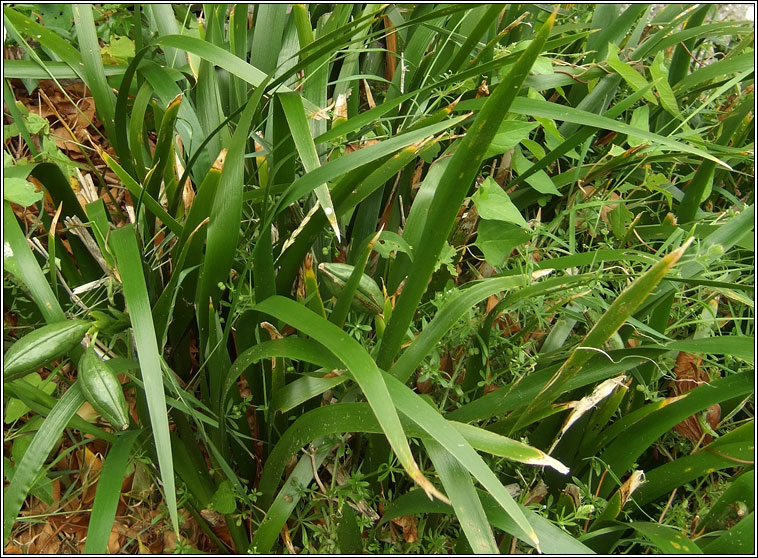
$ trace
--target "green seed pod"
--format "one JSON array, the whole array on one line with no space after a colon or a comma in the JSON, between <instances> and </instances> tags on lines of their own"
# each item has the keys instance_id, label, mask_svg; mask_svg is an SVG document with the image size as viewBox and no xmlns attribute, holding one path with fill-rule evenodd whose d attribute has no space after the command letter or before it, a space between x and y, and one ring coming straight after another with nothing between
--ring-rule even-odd
<instances>
[{"instance_id":1,"label":"green seed pod","mask_svg":"<svg viewBox=\"0 0 758 558\"><path fill-rule=\"evenodd\" d=\"M377 314L382 311L384 304L384 298L379 287L373 279L364 273L361 278L353 299L351 305L354 310L361 312L373 314ZM318 268L323 273L326 278L325 284L335 296L339 296L353 272L354 266L348 264L334 263L321 263Z\"/></svg>"},{"instance_id":2,"label":"green seed pod","mask_svg":"<svg viewBox=\"0 0 758 558\"><path fill-rule=\"evenodd\" d=\"M4 359L4 382L15 380L36 371L43 366L67 353L80 343L89 328L93 325L90 321L75 319L58 322L44 326L28 334L14 343L6 353Z\"/></svg>"},{"instance_id":3,"label":"green seed pod","mask_svg":"<svg viewBox=\"0 0 758 558\"><path fill-rule=\"evenodd\" d=\"M96 355L91 346L79 360L78 378L83 393L86 399L100 415L118 430L125 430L129 423L127 407L123 391L116 374L107 362L102 360Z\"/></svg>"}]
</instances>

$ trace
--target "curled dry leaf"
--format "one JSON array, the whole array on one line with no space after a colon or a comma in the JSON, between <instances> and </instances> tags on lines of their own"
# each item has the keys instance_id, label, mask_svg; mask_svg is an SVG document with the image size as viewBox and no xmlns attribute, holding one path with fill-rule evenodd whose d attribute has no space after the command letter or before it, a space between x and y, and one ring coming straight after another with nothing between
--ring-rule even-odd
<instances>
[{"instance_id":1,"label":"curled dry leaf","mask_svg":"<svg viewBox=\"0 0 758 558\"><path fill-rule=\"evenodd\" d=\"M417 527L415 517L411 515L402 516L392 519L391 522L402 529L403 539L408 543L416 542L418 539Z\"/></svg>"},{"instance_id":2,"label":"curled dry leaf","mask_svg":"<svg viewBox=\"0 0 758 558\"><path fill-rule=\"evenodd\" d=\"M676 378L668 384L673 395L682 395L699 386L708 382L708 378L700 369L702 361L693 355L685 352L679 352L673 372ZM692 415L674 427L675 431L695 443L703 439L703 445L707 445L712 439L711 434L705 434L697 416ZM721 416L721 409L719 404L714 404L707 408L705 419L712 430L718 426Z\"/></svg>"},{"instance_id":3,"label":"curled dry leaf","mask_svg":"<svg viewBox=\"0 0 758 558\"><path fill-rule=\"evenodd\" d=\"M122 545L121 540L126 538L119 533L118 529L114 528L111 532L108 539L107 543L107 547L109 554L117 554L120 550Z\"/></svg>"},{"instance_id":4,"label":"curled dry leaf","mask_svg":"<svg viewBox=\"0 0 758 558\"><path fill-rule=\"evenodd\" d=\"M643 484L646 482L645 476L643 470L635 470L619 489L619 492L621 500L621 508L623 508L626 503L634 492Z\"/></svg>"},{"instance_id":5,"label":"curled dry leaf","mask_svg":"<svg viewBox=\"0 0 758 558\"><path fill-rule=\"evenodd\" d=\"M358 142L349 143L345 145L345 154L351 153L369 146L379 144L380 142L379 140L371 139L364 139Z\"/></svg>"},{"instance_id":6,"label":"curled dry leaf","mask_svg":"<svg viewBox=\"0 0 758 558\"><path fill-rule=\"evenodd\" d=\"M574 408L567 418L560 432L553 443L548 453L551 453L567 430L586 413L597 405L601 401L606 398L618 387L622 386L626 388L625 383L627 379L626 375L622 375L615 378L611 378L603 382L596 387L591 394L577 401L567 403L566 407Z\"/></svg>"},{"instance_id":7,"label":"curled dry leaf","mask_svg":"<svg viewBox=\"0 0 758 558\"><path fill-rule=\"evenodd\" d=\"M286 523L282 528L281 533L282 540L289 553L293 555L296 554L296 551L290 537L288 527Z\"/></svg>"},{"instance_id":8,"label":"curled dry leaf","mask_svg":"<svg viewBox=\"0 0 758 558\"><path fill-rule=\"evenodd\" d=\"M548 492L548 488L546 484L541 480L539 480L536 486L530 491L524 504L525 505L529 505L535 503L539 503L547 496Z\"/></svg>"},{"instance_id":9,"label":"curled dry leaf","mask_svg":"<svg viewBox=\"0 0 758 558\"><path fill-rule=\"evenodd\" d=\"M481 83L477 89L476 97L477 99L482 97L489 96L489 91L486 78L481 82Z\"/></svg>"},{"instance_id":10,"label":"curled dry leaf","mask_svg":"<svg viewBox=\"0 0 758 558\"><path fill-rule=\"evenodd\" d=\"M351 91L349 88L346 93L340 93L337 97L335 104L334 111L333 120L342 119L348 119L347 101L351 95Z\"/></svg>"},{"instance_id":11,"label":"curled dry leaf","mask_svg":"<svg viewBox=\"0 0 758 558\"><path fill-rule=\"evenodd\" d=\"M430 376L420 374L417 379L416 386L419 392L423 394L429 393L432 389L433 385Z\"/></svg>"}]
</instances>

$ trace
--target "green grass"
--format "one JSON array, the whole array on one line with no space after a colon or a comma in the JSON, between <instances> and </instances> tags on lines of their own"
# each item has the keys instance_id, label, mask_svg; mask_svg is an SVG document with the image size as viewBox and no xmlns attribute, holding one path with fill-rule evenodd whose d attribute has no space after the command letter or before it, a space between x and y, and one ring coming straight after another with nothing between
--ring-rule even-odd
<instances>
[{"instance_id":1,"label":"green grass","mask_svg":"<svg viewBox=\"0 0 758 558\"><path fill-rule=\"evenodd\" d=\"M753 26L748 22L716 21L714 7L671 5L654 15L646 5L501 5L318 5L160 6L3 7L14 60L5 60L4 209L5 346L42 324L87 316L97 324L96 348L122 376L133 410L129 430L114 433L98 417L82 418L75 366L83 346L39 373L6 384L4 544L21 545L36 524L21 513L48 494L53 477L67 487L58 508L83 494L79 481L55 469L62 434L69 446L106 448L84 552L105 552L121 493L124 471L146 470L155 484L159 522L176 534L179 551L398 553L532 552L613 553L737 552L754 550L748 479L752 479L754 289ZM75 153L57 144L58 116L35 116L40 86L77 111L71 82L84 82L97 110ZM319 263L355 266L335 292ZM697 381L689 391L676 361L682 351L692 355ZM374 306L354 302L370 285L372 280L383 294ZM92 240L73 234L71 217L81 219ZM90 178L98 201L83 197L81 182ZM697 424L687 438L676 425Z\"/></svg>"}]
</instances>

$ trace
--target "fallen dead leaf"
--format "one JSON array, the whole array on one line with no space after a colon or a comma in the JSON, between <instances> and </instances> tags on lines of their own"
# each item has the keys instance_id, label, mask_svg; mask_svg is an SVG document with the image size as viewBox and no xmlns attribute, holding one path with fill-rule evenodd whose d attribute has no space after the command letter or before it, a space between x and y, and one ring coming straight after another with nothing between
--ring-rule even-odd
<instances>
[{"instance_id":1,"label":"fallen dead leaf","mask_svg":"<svg viewBox=\"0 0 758 558\"><path fill-rule=\"evenodd\" d=\"M107 543L107 547L109 554L117 554L120 550L122 545L121 540L122 540L122 536L117 528L114 528L111 532Z\"/></svg>"},{"instance_id":2,"label":"fallen dead leaf","mask_svg":"<svg viewBox=\"0 0 758 558\"><path fill-rule=\"evenodd\" d=\"M675 377L669 384L671 392L675 395L681 395L703 384L708 383L708 378L700 369L702 361L693 355L685 352L679 352L673 372ZM689 417L674 427L674 431L696 443L703 437L703 445L707 445L712 440L712 436L704 433L696 415ZM706 414L706 420L709 426L715 430L719 423L721 416L721 409L719 404L715 404L708 407Z\"/></svg>"},{"instance_id":3,"label":"fallen dead leaf","mask_svg":"<svg viewBox=\"0 0 758 558\"><path fill-rule=\"evenodd\" d=\"M541 479L536 486L531 490L527 496L527 499L524 505L527 505L535 503L540 503L545 497L548 493L547 486Z\"/></svg>"},{"instance_id":4,"label":"fallen dead leaf","mask_svg":"<svg viewBox=\"0 0 758 558\"><path fill-rule=\"evenodd\" d=\"M392 519L391 522L402 529L403 538L408 544L418 540L417 527L415 517L410 515L402 516Z\"/></svg>"}]
</instances>

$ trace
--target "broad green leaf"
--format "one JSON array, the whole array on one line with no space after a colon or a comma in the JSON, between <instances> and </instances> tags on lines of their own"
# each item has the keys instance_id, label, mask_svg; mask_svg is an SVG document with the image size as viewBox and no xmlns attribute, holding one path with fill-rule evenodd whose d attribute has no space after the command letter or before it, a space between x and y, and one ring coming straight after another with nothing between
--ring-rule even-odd
<instances>
[{"instance_id":1,"label":"broad green leaf","mask_svg":"<svg viewBox=\"0 0 758 558\"><path fill-rule=\"evenodd\" d=\"M413 258L413 250L403 237L392 231L382 231L373 247L374 251L384 258L393 258L397 252L401 252L407 254L411 262Z\"/></svg>"},{"instance_id":2,"label":"broad green leaf","mask_svg":"<svg viewBox=\"0 0 758 558\"><path fill-rule=\"evenodd\" d=\"M664 56L663 51L659 51L656 55L650 67L650 71L662 106L665 110L677 118L680 114L676 97L668 81L668 70L664 63Z\"/></svg>"},{"instance_id":3,"label":"broad green leaf","mask_svg":"<svg viewBox=\"0 0 758 558\"><path fill-rule=\"evenodd\" d=\"M73 12L77 37L82 60L83 72L86 77L86 82L92 93L100 120L105 128L109 137L115 137L115 130L114 125L116 98L106 79L96 30L91 5L77 4L73 6Z\"/></svg>"},{"instance_id":4,"label":"broad green leaf","mask_svg":"<svg viewBox=\"0 0 758 558\"><path fill-rule=\"evenodd\" d=\"M314 476L314 469L318 469L328 455L331 444L323 440L314 440L314 446L311 450L311 454L302 456L274 500L268 508L264 519L254 534L248 550L254 554L267 554L280 535L282 529L300 500L303 493L302 487L308 487Z\"/></svg>"},{"instance_id":5,"label":"broad green leaf","mask_svg":"<svg viewBox=\"0 0 758 558\"><path fill-rule=\"evenodd\" d=\"M337 212L339 216L347 215L348 211L366 199L411 162L419 155L419 150L429 145L438 145L436 139L426 138L405 147L396 153L357 184L353 192L348 195L340 195L344 200L338 204ZM386 230L385 235L396 234ZM335 198L338 189L335 184Z\"/></svg>"},{"instance_id":6,"label":"broad green leaf","mask_svg":"<svg viewBox=\"0 0 758 558\"><path fill-rule=\"evenodd\" d=\"M33 112L23 115L23 122L29 134L37 134L42 132L46 135L49 131L49 122L44 118ZM6 137L19 135L21 132L19 125L14 119L11 124L4 126L4 136ZM25 110L29 110L22 105L19 106Z\"/></svg>"},{"instance_id":7,"label":"broad green leaf","mask_svg":"<svg viewBox=\"0 0 758 558\"><path fill-rule=\"evenodd\" d=\"M754 422L750 421L718 438L700 451L679 458L646 472L646 481L634 494L635 502L641 506L645 505L666 494L670 494L674 489L700 477L704 477L714 471L730 468L743 461L750 461L755 450L753 431ZM703 523L707 520L709 516L703 516ZM715 507L711 507L711 511L715 511Z\"/></svg>"},{"instance_id":8,"label":"broad green leaf","mask_svg":"<svg viewBox=\"0 0 758 558\"><path fill-rule=\"evenodd\" d=\"M66 320L66 317L37 261L32 253L28 243L21 229L17 219L8 201L4 201L3 235L4 239L3 250L4 262L8 262L11 257L14 264L8 268L18 270L18 277L28 288L32 295L33 300L48 323L53 323Z\"/></svg>"},{"instance_id":9,"label":"broad green leaf","mask_svg":"<svg viewBox=\"0 0 758 558\"><path fill-rule=\"evenodd\" d=\"M720 60L705 65L681 79L674 87L677 92L685 92L690 91L699 84L722 76L749 70L754 68L755 58L754 52L748 52L734 56L727 56Z\"/></svg>"},{"instance_id":10,"label":"broad green leaf","mask_svg":"<svg viewBox=\"0 0 758 558\"><path fill-rule=\"evenodd\" d=\"M23 207L28 207L38 202L44 195L42 191L38 192L32 183L22 178L6 177L3 180L3 194L4 200L17 204Z\"/></svg>"},{"instance_id":11,"label":"broad green leaf","mask_svg":"<svg viewBox=\"0 0 758 558\"><path fill-rule=\"evenodd\" d=\"M451 421L450 422L455 428L472 446L481 451L518 462L532 465L549 466L564 475L569 472L568 468L542 451L526 444L469 424Z\"/></svg>"},{"instance_id":12,"label":"broad green leaf","mask_svg":"<svg viewBox=\"0 0 758 558\"><path fill-rule=\"evenodd\" d=\"M255 32L253 36L251 51L251 64L267 74L273 74L276 68L288 11L286 5L266 4L260 4L255 7Z\"/></svg>"},{"instance_id":13,"label":"broad green leaf","mask_svg":"<svg viewBox=\"0 0 758 558\"><path fill-rule=\"evenodd\" d=\"M676 340L665 345L667 349L692 353L716 354L733 355L751 364L754 364L754 355L755 341L754 337L742 336L719 336L715 337L696 339Z\"/></svg>"},{"instance_id":14,"label":"broad green leaf","mask_svg":"<svg viewBox=\"0 0 758 558\"><path fill-rule=\"evenodd\" d=\"M34 37L40 43L53 52L71 68L79 78L89 85L88 80L88 75L84 70L81 54L68 41L53 30L49 29L24 15L6 6L3 10L4 17L20 34L30 37ZM47 73L45 69L46 65L31 48L30 57Z\"/></svg>"},{"instance_id":15,"label":"broad green leaf","mask_svg":"<svg viewBox=\"0 0 758 558\"><path fill-rule=\"evenodd\" d=\"M636 91L646 87L648 83L644 77L629 65L619 60L618 55L619 51L618 47L613 43L609 43L606 61L611 68L615 71ZM645 99L654 105L658 104L656 97L649 91L644 95Z\"/></svg>"},{"instance_id":16,"label":"broad green leaf","mask_svg":"<svg viewBox=\"0 0 758 558\"><path fill-rule=\"evenodd\" d=\"M220 291L218 285L227 281L237 247L240 230L239 224L242 217L244 178L244 156L248 137L255 113L262 98L266 83L258 86L250 98L240 119L231 141L210 213L210 221L207 232L206 254L203 263L201 276L196 295L197 321L200 329L201 345L203 351L209 326L208 317L208 307L209 301L217 302Z\"/></svg>"},{"instance_id":17,"label":"broad green leaf","mask_svg":"<svg viewBox=\"0 0 758 558\"><path fill-rule=\"evenodd\" d=\"M731 481L727 488L717 501L712 504L709 509L702 517L698 525L698 529L708 529L713 526L723 525L724 523L739 505L738 502L742 503L749 509L754 509L755 505L755 478L752 470L746 470ZM752 424L745 424L750 427L748 436L752 436Z\"/></svg>"},{"instance_id":18,"label":"broad green leaf","mask_svg":"<svg viewBox=\"0 0 758 558\"><path fill-rule=\"evenodd\" d=\"M376 233L373 237L369 238L355 248L361 248L349 277L343 286L329 320L342 329L349 310L356 301L356 297L361 282L373 286L374 296L369 295L371 291L360 293L359 303L365 308L365 304L378 305L381 301L382 293L372 280L364 279L364 271L374 245L378 238L380 233Z\"/></svg>"},{"instance_id":19,"label":"broad green leaf","mask_svg":"<svg viewBox=\"0 0 758 558\"><path fill-rule=\"evenodd\" d=\"M356 514L348 503L342 505L341 513L342 517L339 520L337 526L337 538L340 550L343 554L361 554L363 550L363 543L361 535L361 530L357 521Z\"/></svg>"},{"instance_id":20,"label":"broad green leaf","mask_svg":"<svg viewBox=\"0 0 758 558\"><path fill-rule=\"evenodd\" d=\"M477 554L498 554L498 548L483 508L467 470L454 459L451 454L434 441L428 440L424 444L446 492L471 548Z\"/></svg>"},{"instance_id":21,"label":"broad green leaf","mask_svg":"<svg viewBox=\"0 0 758 558\"><path fill-rule=\"evenodd\" d=\"M112 35L109 43L101 48L100 50L104 64L117 65L126 65L135 55L135 45L133 40L127 37L116 35Z\"/></svg>"},{"instance_id":22,"label":"broad green leaf","mask_svg":"<svg viewBox=\"0 0 758 558\"><path fill-rule=\"evenodd\" d=\"M482 252L487 262L494 267L500 267L504 265L515 248L528 241L531 237L531 233L526 231L519 226L500 221L482 220L479 224L477 238L475 244Z\"/></svg>"},{"instance_id":23,"label":"broad green leaf","mask_svg":"<svg viewBox=\"0 0 758 558\"><path fill-rule=\"evenodd\" d=\"M181 49L198 56L202 59L222 68L231 74L243 80L256 88L262 84L267 77L266 73L229 52L215 45L201 39L184 35L166 35L156 39L155 44ZM307 101L303 104L312 112L317 112L320 108ZM278 91L288 92L292 90L284 86L279 86Z\"/></svg>"},{"instance_id":24,"label":"broad green leaf","mask_svg":"<svg viewBox=\"0 0 758 558\"><path fill-rule=\"evenodd\" d=\"M5 407L5 413L4 420L6 424L10 424L31 410L22 400L12 397L8 401ZM55 391L57 384L50 379L43 382L41 376L37 373L31 373L17 380L28 384L31 388L36 389L49 396Z\"/></svg>"},{"instance_id":25,"label":"broad green leaf","mask_svg":"<svg viewBox=\"0 0 758 558\"><path fill-rule=\"evenodd\" d=\"M671 58L669 77L669 83L673 86L683 78L687 74L693 58L691 53L694 47L695 40L691 39L677 45ZM707 15L711 10L710 5L706 4L701 6L690 14L683 28L693 28L702 25Z\"/></svg>"},{"instance_id":26,"label":"broad green leaf","mask_svg":"<svg viewBox=\"0 0 758 558\"><path fill-rule=\"evenodd\" d=\"M634 127L649 132L649 105L644 105L639 107L638 107L633 111L630 122L630 125ZM627 142L630 146L635 147L645 143L643 139L630 135L627 136Z\"/></svg>"},{"instance_id":27,"label":"broad green leaf","mask_svg":"<svg viewBox=\"0 0 758 558\"><path fill-rule=\"evenodd\" d=\"M5 389L26 406L42 417L46 417L56 405L59 400L44 392L47 388L46 384L55 387L55 383L49 380L42 383L43 388L34 387L22 379L5 384ZM75 414L69 422L68 427L109 442L115 442L116 438L113 434L109 433L86 421Z\"/></svg>"},{"instance_id":28,"label":"broad green leaf","mask_svg":"<svg viewBox=\"0 0 758 558\"><path fill-rule=\"evenodd\" d=\"M349 379L349 375L344 374L340 375L334 375L327 377L305 376L290 382L276 392L272 397L270 406L273 412L280 412L285 413L316 396L321 394L343 383Z\"/></svg>"},{"instance_id":29,"label":"broad green leaf","mask_svg":"<svg viewBox=\"0 0 758 558\"><path fill-rule=\"evenodd\" d=\"M613 234L620 241L624 240L627 234L629 224L633 220L634 215L627 207L625 203L619 203L609 212L608 217L610 227Z\"/></svg>"},{"instance_id":30,"label":"broad green leaf","mask_svg":"<svg viewBox=\"0 0 758 558\"><path fill-rule=\"evenodd\" d=\"M516 120L504 120L493 138L491 143L487 150L485 158L493 157L507 152L514 148L522 141L528 138L530 133L538 124L534 122L527 122Z\"/></svg>"},{"instance_id":31,"label":"broad green leaf","mask_svg":"<svg viewBox=\"0 0 758 558\"><path fill-rule=\"evenodd\" d=\"M224 515L232 513L237 509L234 493L234 489L232 483L228 480L223 480L211 498L211 504L214 510Z\"/></svg>"},{"instance_id":32,"label":"broad green leaf","mask_svg":"<svg viewBox=\"0 0 758 558\"><path fill-rule=\"evenodd\" d=\"M711 555L741 555L739 554L752 555L755 551L755 513L754 511L744 517L735 525L731 527L719 537L703 546L703 553Z\"/></svg>"},{"instance_id":33,"label":"broad green leaf","mask_svg":"<svg viewBox=\"0 0 758 558\"><path fill-rule=\"evenodd\" d=\"M80 79L76 71L65 62L55 61L45 61L43 68L38 62L31 60L5 60L3 73L6 78L31 79ZM126 67L109 65L104 67L104 72L107 77L123 75Z\"/></svg>"},{"instance_id":34,"label":"broad green leaf","mask_svg":"<svg viewBox=\"0 0 758 558\"><path fill-rule=\"evenodd\" d=\"M481 218L487 220L496 220L514 224L528 229L528 226L520 212L513 204L508 195L499 184L496 183L491 177L487 177L477 190L472 199Z\"/></svg>"},{"instance_id":35,"label":"broad green leaf","mask_svg":"<svg viewBox=\"0 0 758 558\"><path fill-rule=\"evenodd\" d=\"M528 184L537 191L542 194L561 195L552 180L545 171L540 170L524 179ZM520 148L516 148L513 153L512 162L514 170L520 175L524 173L531 168L533 164L523 155Z\"/></svg>"}]
</instances>

